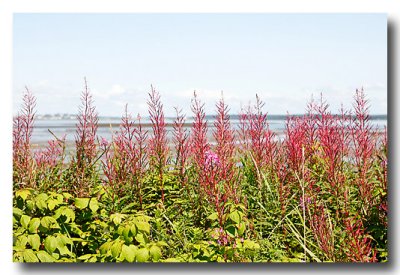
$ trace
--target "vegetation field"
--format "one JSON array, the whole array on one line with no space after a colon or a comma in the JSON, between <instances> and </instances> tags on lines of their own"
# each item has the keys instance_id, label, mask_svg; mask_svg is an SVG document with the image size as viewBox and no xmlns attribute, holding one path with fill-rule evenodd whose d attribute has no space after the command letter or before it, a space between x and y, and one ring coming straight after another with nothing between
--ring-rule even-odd
<instances>
[{"instance_id":1,"label":"vegetation field","mask_svg":"<svg viewBox=\"0 0 400 275\"><path fill-rule=\"evenodd\" d=\"M72 153L66 150L65 137L54 137L45 148L33 150L30 140L35 122L36 99L28 89L24 95L22 108L13 121L13 260L17 262L384 262L388 260L387 143L387 131L377 131L369 119L368 101L363 90L356 90L351 111L343 109L332 112L323 98L309 101L303 116L288 116L283 140L269 129L268 117L261 99L257 95L254 103L241 111L239 129L234 129L230 123L229 110L222 96L215 106L216 118L212 126L207 120L202 100L194 93L191 103L193 122L190 128L185 127L185 115L178 109L172 132L173 139L168 139L163 107L159 93L152 86L148 96L148 113L152 127L150 131L144 129L140 116L132 117L127 107L122 114L120 128L110 141L97 135L98 115L90 92L85 81L78 113L75 137L75 148ZM214 142L208 141L211 133Z\"/></svg>"}]
</instances>

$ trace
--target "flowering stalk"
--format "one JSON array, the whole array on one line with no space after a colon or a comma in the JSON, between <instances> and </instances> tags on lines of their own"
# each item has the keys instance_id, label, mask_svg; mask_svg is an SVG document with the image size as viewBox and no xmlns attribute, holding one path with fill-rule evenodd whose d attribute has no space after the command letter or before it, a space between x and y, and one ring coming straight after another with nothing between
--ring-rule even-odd
<instances>
[{"instance_id":1,"label":"flowering stalk","mask_svg":"<svg viewBox=\"0 0 400 275\"><path fill-rule=\"evenodd\" d=\"M151 85L151 91L149 94L149 98L148 103L150 119L151 120L153 133L149 140L149 149L150 165L155 167L158 174L161 186L160 185L161 193L161 199L164 203L164 181L163 177L164 171L168 161L168 156L169 150L167 140L167 134L164 115L163 106L160 100L160 96Z\"/></svg>"},{"instance_id":2,"label":"flowering stalk","mask_svg":"<svg viewBox=\"0 0 400 275\"><path fill-rule=\"evenodd\" d=\"M235 174L233 169L235 164L234 159L235 145L234 140L235 136L231 126L228 106L225 103L223 97L216 103L217 113L216 119L214 123L215 130L213 133L214 139L216 140L217 144L215 149L216 153L214 157L215 162L217 159L219 163L218 174L218 181L223 181L225 184L225 188L227 192L229 197L238 203L239 201L238 193L239 191L238 181L234 180Z\"/></svg>"},{"instance_id":3,"label":"flowering stalk","mask_svg":"<svg viewBox=\"0 0 400 275\"><path fill-rule=\"evenodd\" d=\"M256 96L256 104L251 108L250 106L240 114L240 137L244 146L244 150L249 152L252 159L257 170L260 170L266 167L272 167L275 153L276 145L274 141L274 133L270 130L267 118L267 114L262 112L262 109L265 103L261 101L257 94ZM257 173L260 181L260 173Z\"/></svg>"},{"instance_id":4,"label":"flowering stalk","mask_svg":"<svg viewBox=\"0 0 400 275\"><path fill-rule=\"evenodd\" d=\"M314 202L313 214L311 215L310 224L314 237L316 240L319 247L324 253L328 259L335 261L335 256L334 231L333 226L330 220L329 213L325 209L322 203L318 205Z\"/></svg>"},{"instance_id":5,"label":"flowering stalk","mask_svg":"<svg viewBox=\"0 0 400 275\"><path fill-rule=\"evenodd\" d=\"M148 131L143 129L143 126L141 121L141 117L138 113L136 121L137 121L135 128L136 130L134 136L135 143L135 147L136 165L134 165L135 173L137 181L137 191L139 199L140 207L142 210L143 205L142 182L146 167L148 166L147 142L148 135Z\"/></svg>"},{"instance_id":6,"label":"flowering stalk","mask_svg":"<svg viewBox=\"0 0 400 275\"><path fill-rule=\"evenodd\" d=\"M361 220L356 220L349 218L345 220L345 228L347 239L345 243L347 244L347 249L346 254L348 258L351 262L377 262L376 254L376 250L373 249L371 244L372 240L365 234L365 230L363 224Z\"/></svg>"},{"instance_id":7,"label":"flowering stalk","mask_svg":"<svg viewBox=\"0 0 400 275\"><path fill-rule=\"evenodd\" d=\"M62 175L62 169L64 164L65 154L65 144L66 134L61 139L57 138L53 140L48 141L48 145L44 149L40 149L35 152L33 156L35 164L35 168L37 181L41 185L38 187L44 190L55 190L56 185L54 184L60 182Z\"/></svg>"},{"instance_id":8,"label":"flowering stalk","mask_svg":"<svg viewBox=\"0 0 400 275\"><path fill-rule=\"evenodd\" d=\"M205 164L206 162L206 153L210 148L207 138L207 130L208 132L207 122L205 119L204 104L201 103L197 97L196 91L193 96L192 103L191 107L194 114L194 119L192 127L191 138L191 149L192 157L198 173L198 179L200 186L204 186L206 183L206 176L205 172L206 168Z\"/></svg>"},{"instance_id":9,"label":"flowering stalk","mask_svg":"<svg viewBox=\"0 0 400 275\"><path fill-rule=\"evenodd\" d=\"M39 170L44 170L53 168L58 165L57 164L61 163L62 164L64 159L65 153L65 141L66 135L64 135L62 139L51 140L47 142L49 143L45 149L41 149L37 151L34 153L34 157L36 165Z\"/></svg>"},{"instance_id":10,"label":"flowering stalk","mask_svg":"<svg viewBox=\"0 0 400 275\"><path fill-rule=\"evenodd\" d=\"M14 185L23 186L35 187L35 182L33 176L33 162L31 152L31 147L30 142L32 134L35 117L35 113L36 99L28 88L26 86L26 90L23 96L23 103L21 112L22 113L13 118L13 171L14 169L13 178Z\"/></svg>"},{"instance_id":11,"label":"flowering stalk","mask_svg":"<svg viewBox=\"0 0 400 275\"><path fill-rule=\"evenodd\" d=\"M185 168L187 163L187 159L189 154L189 135L184 127L185 117L181 112L182 111L175 108L176 112L176 118L174 122L173 129L173 141L175 149L176 154L175 163L175 169L177 170L181 185L184 186L187 180L185 173Z\"/></svg>"},{"instance_id":12,"label":"flowering stalk","mask_svg":"<svg viewBox=\"0 0 400 275\"><path fill-rule=\"evenodd\" d=\"M103 139L101 143L105 154L105 160L102 161L104 174L107 179L108 186L113 190L112 194L113 198L118 197L124 197L127 186L126 186L130 181L131 174L130 171L130 167L134 167L135 160L134 155L134 146L133 141L134 129L131 121L131 117L127 111L127 106L125 106L125 112L121 119L120 130L113 138L113 143L109 146L107 140Z\"/></svg>"},{"instance_id":13,"label":"flowering stalk","mask_svg":"<svg viewBox=\"0 0 400 275\"><path fill-rule=\"evenodd\" d=\"M342 108L341 115L337 116L332 115L328 110L329 105L323 100L322 93L321 95L321 100L319 105L315 105L317 135L319 148L321 152L321 157L325 166L324 171L326 171L326 180L330 185L330 191L337 199L337 205L342 194L344 181L343 164L343 159L349 147L347 136L348 136L346 128L346 115Z\"/></svg>"},{"instance_id":14,"label":"flowering stalk","mask_svg":"<svg viewBox=\"0 0 400 275\"><path fill-rule=\"evenodd\" d=\"M91 185L93 184L90 179L91 175L93 174L91 170L93 167L94 161L96 158L97 152L96 137L98 125L98 115L93 104L92 96L88 88L87 82L85 77L84 89L81 96L81 105L79 108L79 113L77 117L78 123L75 137L76 155L74 160L77 171L77 184L73 186L75 194L79 196L84 196L90 194Z\"/></svg>"},{"instance_id":15,"label":"flowering stalk","mask_svg":"<svg viewBox=\"0 0 400 275\"><path fill-rule=\"evenodd\" d=\"M352 119L351 132L353 145L355 164L357 168L358 176L356 181L364 206L364 210L366 213L372 201L372 195L373 188L372 183L368 178L368 172L372 166L374 149L376 148L376 142L374 139L372 132L372 127L370 123L369 110L368 102L363 89L356 91L354 106L355 115L353 121Z\"/></svg>"}]
</instances>

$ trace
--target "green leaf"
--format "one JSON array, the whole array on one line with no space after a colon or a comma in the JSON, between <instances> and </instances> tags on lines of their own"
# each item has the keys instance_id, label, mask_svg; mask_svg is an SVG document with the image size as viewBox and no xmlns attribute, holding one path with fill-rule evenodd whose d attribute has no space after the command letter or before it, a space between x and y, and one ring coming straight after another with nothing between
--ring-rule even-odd
<instances>
[{"instance_id":1,"label":"green leaf","mask_svg":"<svg viewBox=\"0 0 400 275\"><path fill-rule=\"evenodd\" d=\"M149 223L145 222L142 222L140 221L135 223L139 231L144 232L148 234L150 234L150 227Z\"/></svg>"},{"instance_id":2,"label":"green leaf","mask_svg":"<svg viewBox=\"0 0 400 275\"><path fill-rule=\"evenodd\" d=\"M59 201L52 199L51 198L48 202L48 209L51 211L55 209L55 207L59 205L60 204Z\"/></svg>"},{"instance_id":3,"label":"green leaf","mask_svg":"<svg viewBox=\"0 0 400 275\"><path fill-rule=\"evenodd\" d=\"M159 246L165 246L165 247L169 245L164 241L158 241L156 244Z\"/></svg>"},{"instance_id":4,"label":"green leaf","mask_svg":"<svg viewBox=\"0 0 400 275\"><path fill-rule=\"evenodd\" d=\"M90 198L76 198L75 201L75 205L77 208L82 210L82 209L86 208L89 204L89 202Z\"/></svg>"},{"instance_id":5,"label":"green leaf","mask_svg":"<svg viewBox=\"0 0 400 275\"><path fill-rule=\"evenodd\" d=\"M35 199L36 200L41 200L46 201L48 199L48 195L45 193L41 193L37 195Z\"/></svg>"},{"instance_id":6,"label":"green leaf","mask_svg":"<svg viewBox=\"0 0 400 275\"><path fill-rule=\"evenodd\" d=\"M61 227L58 224L57 220L55 218L48 216L46 216L41 219L41 224L44 228L49 229L58 229Z\"/></svg>"},{"instance_id":7,"label":"green leaf","mask_svg":"<svg viewBox=\"0 0 400 275\"><path fill-rule=\"evenodd\" d=\"M124 229L123 230L122 235L124 236L125 240L129 240L130 238L129 233L130 235L130 227L129 225L125 225Z\"/></svg>"},{"instance_id":8,"label":"green leaf","mask_svg":"<svg viewBox=\"0 0 400 275\"><path fill-rule=\"evenodd\" d=\"M83 255L77 258L80 260L86 260L94 256L93 254L87 254Z\"/></svg>"},{"instance_id":9,"label":"green leaf","mask_svg":"<svg viewBox=\"0 0 400 275\"><path fill-rule=\"evenodd\" d=\"M89 209L90 208L92 212L96 212L99 208L99 204L97 199L95 198L91 198L89 205Z\"/></svg>"},{"instance_id":10,"label":"green leaf","mask_svg":"<svg viewBox=\"0 0 400 275\"><path fill-rule=\"evenodd\" d=\"M53 236L48 236L44 241L44 246L47 252L52 253L56 250L57 246L57 239Z\"/></svg>"},{"instance_id":11,"label":"green leaf","mask_svg":"<svg viewBox=\"0 0 400 275\"><path fill-rule=\"evenodd\" d=\"M74 196L72 194L66 193L64 193L66 192L62 193L63 197L68 200L72 198Z\"/></svg>"},{"instance_id":12,"label":"green leaf","mask_svg":"<svg viewBox=\"0 0 400 275\"><path fill-rule=\"evenodd\" d=\"M235 226L231 224L232 225L228 225L225 230L231 238L232 237L236 237L236 231L237 231Z\"/></svg>"},{"instance_id":13,"label":"green leaf","mask_svg":"<svg viewBox=\"0 0 400 275\"><path fill-rule=\"evenodd\" d=\"M16 191L16 195L17 199L19 197L23 199L24 201L28 198L27 197L31 195L31 190L27 189L20 189L22 190L18 190Z\"/></svg>"},{"instance_id":14,"label":"green leaf","mask_svg":"<svg viewBox=\"0 0 400 275\"><path fill-rule=\"evenodd\" d=\"M54 218L57 219L58 219L63 216L65 217L65 222L68 223L70 221L74 221L75 219L75 214L73 210L66 206L63 206L56 210L55 213Z\"/></svg>"},{"instance_id":15,"label":"green leaf","mask_svg":"<svg viewBox=\"0 0 400 275\"><path fill-rule=\"evenodd\" d=\"M20 209L15 207L13 207L13 215L17 220L21 220L20 219L24 212Z\"/></svg>"},{"instance_id":16,"label":"green leaf","mask_svg":"<svg viewBox=\"0 0 400 275\"><path fill-rule=\"evenodd\" d=\"M112 214L110 217L110 218L113 222L115 225L119 225L122 221L123 217L124 219L126 215L118 213L114 213L116 214Z\"/></svg>"},{"instance_id":17,"label":"green leaf","mask_svg":"<svg viewBox=\"0 0 400 275\"><path fill-rule=\"evenodd\" d=\"M111 247L111 253L114 258L116 258L120 255L122 247L122 242L118 241L115 241L113 245Z\"/></svg>"},{"instance_id":18,"label":"green leaf","mask_svg":"<svg viewBox=\"0 0 400 275\"><path fill-rule=\"evenodd\" d=\"M121 256L127 261L130 262L134 262L136 255L137 247L133 245L128 245L130 246L123 245L122 248Z\"/></svg>"},{"instance_id":19,"label":"green leaf","mask_svg":"<svg viewBox=\"0 0 400 275\"><path fill-rule=\"evenodd\" d=\"M26 235L21 235L16 238L15 245L16 247L25 249L26 245L28 241L28 239Z\"/></svg>"},{"instance_id":20,"label":"green leaf","mask_svg":"<svg viewBox=\"0 0 400 275\"><path fill-rule=\"evenodd\" d=\"M33 211L35 208L35 202L32 200L27 200L26 202L26 206L29 211Z\"/></svg>"},{"instance_id":21,"label":"green leaf","mask_svg":"<svg viewBox=\"0 0 400 275\"><path fill-rule=\"evenodd\" d=\"M243 245L244 248L253 250L258 249L260 248L259 244L258 244L253 241L248 240L244 240Z\"/></svg>"},{"instance_id":22,"label":"green leaf","mask_svg":"<svg viewBox=\"0 0 400 275\"><path fill-rule=\"evenodd\" d=\"M37 230L40 224L40 219L38 218L34 218L30 220L28 227L29 232L32 233L37 233Z\"/></svg>"},{"instance_id":23,"label":"green leaf","mask_svg":"<svg viewBox=\"0 0 400 275\"><path fill-rule=\"evenodd\" d=\"M32 218L26 215L22 215L20 221L20 222L23 227L23 228L28 229L28 225L31 219Z\"/></svg>"},{"instance_id":24,"label":"green leaf","mask_svg":"<svg viewBox=\"0 0 400 275\"><path fill-rule=\"evenodd\" d=\"M28 239L27 237L28 242L32 248L33 249L35 250L39 250L40 244L41 244L39 235L37 234L33 234L35 235L28 235Z\"/></svg>"},{"instance_id":25,"label":"green leaf","mask_svg":"<svg viewBox=\"0 0 400 275\"><path fill-rule=\"evenodd\" d=\"M140 248L142 249L138 249L136 253L136 258L137 262L144 262L148 261L149 257L149 253L148 249L144 248Z\"/></svg>"},{"instance_id":26,"label":"green leaf","mask_svg":"<svg viewBox=\"0 0 400 275\"><path fill-rule=\"evenodd\" d=\"M112 243L110 242L105 242L105 243L101 245L99 249L100 249L100 253L104 255L107 254L108 250L109 252L112 245Z\"/></svg>"},{"instance_id":27,"label":"green leaf","mask_svg":"<svg viewBox=\"0 0 400 275\"><path fill-rule=\"evenodd\" d=\"M243 235L244 232L246 228L246 224L243 222L237 225L238 231L238 233L240 236Z\"/></svg>"},{"instance_id":28,"label":"green leaf","mask_svg":"<svg viewBox=\"0 0 400 275\"><path fill-rule=\"evenodd\" d=\"M236 211L235 211L229 214L230 221L231 219L235 224L239 224L240 222L240 216L238 212Z\"/></svg>"},{"instance_id":29,"label":"green leaf","mask_svg":"<svg viewBox=\"0 0 400 275\"><path fill-rule=\"evenodd\" d=\"M54 258L45 251L43 250L37 252L37 256L41 262L54 262L57 260Z\"/></svg>"},{"instance_id":30,"label":"green leaf","mask_svg":"<svg viewBox=\"0 0 400 275\"><path fill-rule=\"evenodd\" d=\"M25 249L27 250L23 251L23 257L25 262L39 262L39 261L32 249Z\"/></svg>"},{"instance_id":31,"label":"green leaf","mask_svg":"<svg viewBox=\"0 0 400 275\"><path fill-rule=\"evenodd\" d=\"M55 237L57 241L57 245L58 247L65 246L67 244L71 244L72 246L73 242L70 238L63 234L57 233L55 236Z\"/></svg>"},{"instance_id":32,"label":"green leaf","mask_svg":"<svg viewBox=\"0 0 400 275\"><path fill-rule=\"evenodd\" d=\"M58 246L57 248L59 251L60 255L67 256L65 255L72 256L72 254L70 250L69 250L67 246Z\"/></svg>"},{"instance_id":33,"label":"green leaf","mask_svg":"<svg viewBox=\"0 0 400 275\"><path fill-rule=\"evenodd\" d=\"M158 261L161 257L162 256L161 249L157 246L153 246L155 245L151 246L150 250L150 254L153 260L154 261Z\"/></svg>"},{"instance_id":34,"label":"green leaf","mask_svg":"<svg viewBox=\"0 0 400 275\"><path fill-rule=\"evenodd\" d=\"M41 199L36 199L36 203L35 203L38 209L42 210L46 210L47 208L47 204L45 200Z\"/></svg>"},{"instance_id":35,"label":"green leaf","mask_svg":"<svg viewBox=\"0 0 400 275\"><path fill-rule=\"evenodd\" d=\"M137 232L137 229L135 224L132 224L130 228L130 230L132 234L132 236L136 236Z\"/></svg>"},{"instance_id":36,"label":"green leaf","mask_svg":"<svg viewBox=\"0 0 400 275\"><path fill-rule=\"evenodd\" d=\"M212 220L217 220L218 218L218 213L215 212L213 213L207 217L207 219Z\"/></svg>"},{"instance_id":37,"label":"green leaf","mask_svg":"<svg viewBox=\"0 0 400 275\"><path fill-rule=\"evenodd\" d=\"M147 239L145 237L142 233L138 233L135 237L135 240L141 244L143 244L147 243Z\"/></svg>"}]
</instances>

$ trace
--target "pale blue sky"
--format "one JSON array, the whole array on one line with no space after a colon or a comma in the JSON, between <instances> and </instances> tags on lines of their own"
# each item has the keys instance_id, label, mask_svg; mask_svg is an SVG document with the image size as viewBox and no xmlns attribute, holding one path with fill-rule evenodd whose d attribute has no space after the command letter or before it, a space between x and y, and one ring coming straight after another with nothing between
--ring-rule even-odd
<instances>
[{"instance_id":1,"label":"pale blue sky","mask_svg":"<svg viewBox=\"0 0 400 275\"><path fill-rule=\"evenodd\" d=\"M160 91L167 115L174 115L173 106L179 106L190 116L190 99L196 89L201 100L205 102L207 113L211 115L222 90L232 113L236 113L258 94L266 102L265 111L271 114L302 113L309 98L323 92L335 113L341 102L349 108L355 89L363 86L371 103L371 112L377 114L387 114L387 22L385 14L14 14L14 78L14 113L20 104L25 84L36 94L38 113L76 113L83 84L83 77L87 77L100 115L122 115L124 103L128 103L130 112L147 115L146 100L151 83Z\"/></svg>"}]
</instances>

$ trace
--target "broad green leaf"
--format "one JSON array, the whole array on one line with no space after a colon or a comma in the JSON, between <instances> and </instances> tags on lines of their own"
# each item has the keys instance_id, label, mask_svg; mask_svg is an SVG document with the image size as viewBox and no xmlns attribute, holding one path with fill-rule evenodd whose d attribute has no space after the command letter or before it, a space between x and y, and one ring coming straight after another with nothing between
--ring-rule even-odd
<instances>
[{"instance_id":1,"label":"broad green leaf","mask_svg":"<svg viewBox=\"0 0 400 275\"><path fill-rule=\"evenodd\" d=\"M57 222L53 217L46 216L41 219L41 224L44 228L49 229L60 228Z\"/></svg>"},{"instance_id":2,"label":"broad green leaf","mask_svg":"<svg viewBox=\"0 0 400 275\"><path fill-rule=\"evenodd\" d=\"M48 208L50 211L54 210L57 205L59 205L59 201L52 199L51 198L48 202Z\"/></svg>"},{"instance_id":3,"label":"broad green leaf","mask_svg":"<svg viewBox=\"0 0 400 275\"><path fill-rule=\"evenodd\" d=\"M150 227L149 223L145 222L142 222L140 221L135 223L137 227L138 230L142 232L144 232L148 234L150 234Z\"/></svg>"},{"instance_id":4,"label":"broad green leaf","mask_svg":"<svg viewBox=\"0 0 400 275\"><path fill-rule=\"evenodd\" d=\"M109 252L112 245L112 243L111 242L107 242L103 244L102 244L99 249L100 249L101 254L107 254L108 250Z\"/></svg>"},{"instance_id":5,"label":"broad green leaf","mask_svg":"<svg viewBox=\"0 0 400 275\"><path fill-rule=\"evenodd\" d=\"M133 224L130 226L130 230L133 236L136 236L137 233L137 229L135 224Z\"/></svg>"},{"instance_id":6,"label":"broad green leaf","mask_svg":"<svg viewBox=\"0 0 400 275\"><path fill-rule=\"evenodd\" d=\"M71 194L67 193L63 192L65 193L62 193L63 197L68 200L69 199L70 199L74 196Z\"/></svg>"},{"instance_id":7,"label":"broad green leaf","mask_svg":"<svg viewBox=\"0 0 400 275\"><path fill-rule=\"evenodd\" d=\"M162 256L161 249L157 246L153 246L155 245L151 246L150 250L150 254L153 260L154 261L158 261L161 257Z\"/></svg>"},{"instance_id":8,"label":"broad green leaf","mask_svg":"<svg viewBox=\"0 0 400 275\"><path fill-rule=\"evenodd\" d=\"M128 225L126 225L123 230L122 234L126 240L129 240L130 238L129 233L130 235L130 226Z\"/></svg>"},{"instance_id":9,"label":"broad green leaf","mask_svg":"<svg viewBox=\"0 0 400 275\"><path fill-rule=\"evenodd\" d=\"M38 234L34 234L32 235L28 235L28 242L32 248L32 249L37 250L39 250L40 244L41 244L39 235Z\"/></svg>"},{"instance_id":10,"label":"broad green leaf","mask_svg":"<svg viewBox=\"0 0 400 275\"><path fill-rule=\"evenodd\" d=\"M37 200L40 200L46 201L48 199L48 195L45 193L41 193L37 195L35 199L35 200L39 201Z\"/></svg>"},{"instance_id":11,"label":"broad green leaf","mask_svg":"<svg viewBox=\"0 0 400 275\"><path fill-rule=\"evenodd\" d=\"M90 198L76 198L75 201L75 205L78 209L82 209L86 208L89 204L89 202Z\"/></svg>"},{"instance_id":12,"label":"broad green leaf","mask_svg":"<svg viewBox=\"0 0 400 275\"><path fill-rule=\"evenodd\" d=\"M218 214L215 212L213 213L207 217L207 219L212 220L217 220L218 218Z\"/></svg>"},{"instance_id":13,"label":"broad green leaf","mask_svg":"<svg viewBox=\"0 0 400 275\"><path fill-rule=\"evenodd\" d=\"M58 244L58 246L63 246L69 244L73 245L73 241L67 236L63 234L58 233L55 237L56 237Z\"/></svg>"},{"instance_id":14,"label":"broad green leaf","mask_svg":"<svg viewBox=\"0 0 400 275\"><path fill-rule=\"evenodd\" d=\"M44 241L44 246L47 252L52 253L56 250L57 246L57 239L53 236L48 236Z\"/></svg>"},{"instance_id":15,"label":"broad green leaf","mask_svg":"<svg viewBox=\"0 0 400 275\"><path fill-rule=\"evenodd\" d=\"M121 222L123 218L125 218L126 215L118 213L114 213L116 214L112 214L110 217L110 218L113 222L115 225L119 225Z\"/></svg>"},{"instance_id":16,"label":"broad green leaf","mask_svg":"<svg viewBox=\"0 0 400 275\"><path fill-rule=\"evenodd\" d=\"M111 247L111 253L114 258L116 258L120 255L122 247L122 242L118 241L115 241L113 245Z\"/></svg>"},{"instance_id":17,"label":"broad green leaf","mask_svg":"<svg viewBox=\"0 0 400 275\"><path fill-rule=\"evenodd\" d=\"M18 190L16 191L16 195L17 199L19 197L23 199L24 201L28 198L27 197L31 195L31 191L28 189L21 189L23 190Z\"/></svg>"},{"instance_id":18,"label":"broad green leaf","mask_svg":"<svg viewBox=\"0 0 400 275\"><path fill-rule=\"evenodd\" d=\"M89 205L89 209L90 208L92 212L97 212L97 211L99 208L98 200L95 198L91 198Z\"/></svg>"},{"instance_id":19,"label":"broad green leaf","mask_svg":"<svg viewBox=\"0 0 400 275\"><path fill-rule=\"evenodd\" d=\"M35 199L35 203L38 209L42 210L46 210L47 208L47 202L46 202L48 198L48 195L44 193L40 193L42 194L37 195Z\"/></svg>"},{"instance_id":20,"label":"broad green leaf","mask_svg":"<svg viewBox=\"0 0 400 275\"><path fill-rule=\"evenodd\" d=\"M66 256L64 255L72 256L72 254L70 250L69 250L67 246L58 246L57 248L59 251L60 255Z\"/></svg>"},{"instance_id":21,"label":"broad green leaf","mask_svg":"<svg viewBox=\"0 0 400 275\"><path fill-rule=\"evenodd\" d=\"M20 209L15 207L13 209L13 215L17 220L21 220L20 219L24 212Z\"/></svg>"},{"instance_id":22,"label":"broad green leaf","mask_svg":"<svg viewBox=\"0 0 400 275\"><path fill-rule=\"evenodd\" d=\"M225 230L231 238L232 237L236 237L236 232L237 230L235 226L231 224L232 225L227 226Z\"/></svg>"},{"instance_id":23,"label":"broad green leaf","mask_svg":"<svg viewBox=\"0 0 400 275\"><path fill-rule=\"evenodd\" d=\"M240 222L240 216L238 212L236 211L235 211L231 213L230 212L229 217L234 223L239 224Z\"/></svg>"},{"instance_id":24,"label":"broad green leaf","mask_svg":"<svg viewBox=\"0 0 400 275\"><path fill-rule=\"evenodd\" d=\"M45 251L43 250L37 252L37 256L41 262L54 262L57 260L54 258Z\"/></svg>"},{"instance_id":25,"label":"broad green leaf","mask_svg":"<svg viewBox=\"0 0 400 275\"><path fill-rule=\"evenodd\" d=\"M27 250L23 251L23 257L25 262L39 262L39 261L32 249L25 249Z\"/></svg>"},{"instance_id":26,"label":"broad green leaf","mask_svg":"<svg viewBox=\"0 0 400 275\"><path fill-rule=\"evenodd\" d=\"M128 245L123 245L122 248L121 257L122 255L124 259L129 262L134 262L136 256L136 252L137 248L135 246L131 245L127 246Z\"/></svg>"},{"instance_id":27,"label":"broad green leaf","mask_svg":"<svg viewBox=\"0 0 400 275\"><path fill-rule=\"evenodd\" d=\"M148 261L149 257L149 253L148 249L144 248L143 248L136 250L136 261L139 262L144 262Z\"/></svg>"},{"instance_id":28,"label":"broad green leaf","mask_svg":"<svg viewBox=\"0 0 400 275\"><path fill-rule=\"evenodd\" d=\"M255 250L260 248L259 244L258 244L253 241L248 240L244 240L243 245L244 248L248 249Z\"/></svg>"},{"instance_id":29,"label":"broad green leaf","mask_svg":"<svg viewBox=\"0 0 400 275\"><path fill-rule=\"evenodd\" d=\"M25 249L26 245L28 241L28 239L26 235L21 235L16 238L15 245L16 247Z\"/></svg>"},{"instance_id":30,"label":"broad green leaf","mask_svg":"<svg viewBox=\"0 0 400 275\"><path fill-rule=\"evenodd\" d=\"M77 258L80 260L86 260L94 256L93 254L87 254L83 255Z\"/></svg>"},{"instance_id":31,"label":"broad green leaf","mask_svg":"<svg viewBox=\"0 0 400 275\"><path fill-rule=\"evenodd\" d=\"M164 241L158 241L157 244L159 246L168 246L168 244Z\"/></svg>"},{"instance_id":32,"label":"broad green leaf","mask_svg":"<svg viewBox=\"0 0 400 275\"><path fill-rule=\"evenodd\" d=\"M240 236L243 235L244 232L246 228L246 226L244 222L243 222L237 225L238 231L238 233Z\"/></svg>"},{"instance_id":33,"label":"broad green leaf","mask_svg":"<svg viewBox=\"0 0 400 275\"><path fill-rule=\"evenodd\" d=\"M26 206L29 211L33 211L35 208L35 202L32 200L27 200L26 202Z\"/></svg>"},{"instance_id":34,"label":"broad green leaf","mask_svg":"<svg viewBox=\"0 0 400 275\"><path fill-rule=\"evenodd\" d=\"M28 225L31 219L32 218L26 215L22 215L20 221L20 222L23 227L23 228L28 229Z\"/></svg>"},{"instance_id":35,"label":"broad green leaf","mask_svg":"<svg viewBox=\"0 0 400 275\"><path fill-rule=\"evenodd\" d=\"M73 210L66 206L63 206L56 210L55 213L54 217L55 219L59 219L62 216L66 217L66 218L65 222L67 223L75 220L75 214Z\"/></svg>"},{"instance_id":36,"label":"broad green leaf","mask_svg":"<svg viewBox=\"0 0 400 275\"><path fill-rule=\"evenodd\" d=\"M145 244L147 241L147 240L143 234L142 233L139 233L135 236L135 240L141 244Z\"/></svg>"},{"instance_id":37,"label":"broad green leaf","mask_svg":"<svg viewBox=\"0 0 400 275\"><path fill-rule=\"evenodd\" d=\"M37 233L37 230L40 224L40 219L38 218L34 218L30 220L28 227L29 232L32 233Z\"/></svg>"}]
</instances>

